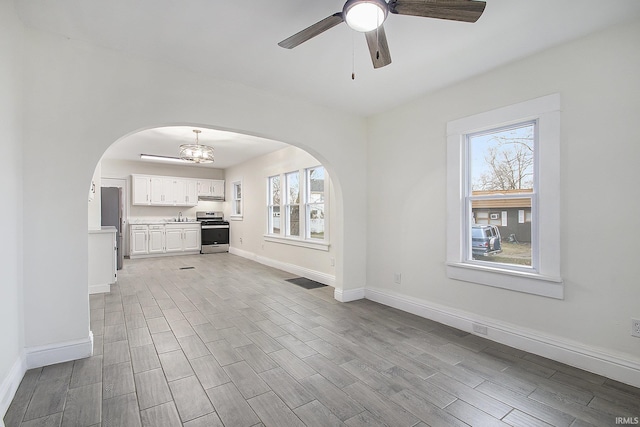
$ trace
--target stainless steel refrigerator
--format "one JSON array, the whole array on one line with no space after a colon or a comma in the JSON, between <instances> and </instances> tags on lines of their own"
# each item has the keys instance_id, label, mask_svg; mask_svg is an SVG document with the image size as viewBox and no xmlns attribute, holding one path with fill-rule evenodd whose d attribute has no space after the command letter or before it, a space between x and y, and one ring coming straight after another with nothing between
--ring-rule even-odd
<instances>
[{"instance_id":1,"label":"stainless steel refrigerator","mask_svg":"<svg viewBox=\"0 0 640 427\"><path fill-rule=\"evenodd\" d=\"M101 226L112 226L116 228L117 232L116 238L117 254L117 268L118 270L122 269L124 255L123 250L123 234L124 230L123 221L123 206L122 189L117 187L101 187Z\"/></svg>"}]
</instances>

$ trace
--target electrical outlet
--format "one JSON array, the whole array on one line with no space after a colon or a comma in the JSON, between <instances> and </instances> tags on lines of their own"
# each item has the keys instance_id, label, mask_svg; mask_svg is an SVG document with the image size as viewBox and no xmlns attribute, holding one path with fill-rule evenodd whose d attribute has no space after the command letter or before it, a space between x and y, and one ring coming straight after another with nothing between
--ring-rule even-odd
<instances>
[{"instance_id":1,"label":"electrical outlet","mask_svg":"<svg viewBox=\"0 0 640 427\"><path fill-rule=\"evenodd\" d=\"M394 273L394 282L397 284L401 284L401 273Z\"/></svg>"},{"instance_id":2,"label":"electrical outlet","mask_svg":"<svg viewBox=\"0 0 640 427\"><path fill-rule=\"evenodd\" d=\"M632 319L632 331L631 335L635 337L639 337L640 339L640 320L636 319Z\"/></svg>"},{"instance_id":3,"label":"electrical outlet","mask_svg":"<svg viewBox=\"0 0 640 427\"><path fill-rule=\"evenodd\" d=\"M330 266L334 267L335 265L335 258L331 257L330 260Z\"/></svg>"},{"instance_id":4,"label":"electrical outlet","mask_svg":"<svg viewBox=\"0 0 640 427\"><path fill-rule=\"evenodd\" d=\"M486 335L488 334L488 330L487 326L482 325L475 323L472 324L473 330L473 332L484 335Z\"/></svg>"},{"instance_id":5,"label":"electrical outlet","mask_svg":"<svg viewBox=\"0 0 640 427\"><path fill-rule=\"evenodd\" d=\"M243 239L241 236L239 239L240 244L243 244Z\"/></svg>"}]
</instances>

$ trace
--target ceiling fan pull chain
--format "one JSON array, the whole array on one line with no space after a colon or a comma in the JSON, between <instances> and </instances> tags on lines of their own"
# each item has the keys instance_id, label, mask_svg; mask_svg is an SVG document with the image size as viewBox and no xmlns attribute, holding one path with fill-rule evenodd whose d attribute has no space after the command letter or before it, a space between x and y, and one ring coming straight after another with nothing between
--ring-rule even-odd
<instances>
[{"instance_id":1,"label":"ceiling fan pull chain","mask_svg":"<svg viewBox=\"0 0 640 427\"><path fill-rule=\"evenodd\" d=\"M352 80L355 80L355 36L353 32L352 33L352 72L351 76Z\"/></svg>"},{"instance_id":2,"label":"ceiling fan pull chain","mask_svg":"<svg viewBox=\"0 0 640 427\"><path fill-rule=\"evenodd\" d=\"M380 27L379 16L377 20L376 35L376 60L379 60L380 56L379 47L379 29Z\"/></svg>"}]
</instances>

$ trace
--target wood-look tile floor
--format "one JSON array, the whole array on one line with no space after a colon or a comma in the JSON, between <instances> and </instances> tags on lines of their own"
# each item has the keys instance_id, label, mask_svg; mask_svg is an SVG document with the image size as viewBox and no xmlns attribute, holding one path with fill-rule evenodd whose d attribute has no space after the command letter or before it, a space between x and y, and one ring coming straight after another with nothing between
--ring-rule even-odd
<instances>
[{"instance_id":1,"label":"wood-look tile floor","mask_svg":"<svg viewBox=\"0 0 640 427\"><path fill-rule=\"evenodd\" d=\"M616 426L616 417L640 417L640 390L618 382L503 345L366 300L343 304L333 300L333 288L306 290L283 280L293 276L229 254L127 260L111 293L90 296L91 329L95 340L93 357L28 371L4 419L7 427L60 426L190 426L467 426Z\"/></svg>"}]
</instances>

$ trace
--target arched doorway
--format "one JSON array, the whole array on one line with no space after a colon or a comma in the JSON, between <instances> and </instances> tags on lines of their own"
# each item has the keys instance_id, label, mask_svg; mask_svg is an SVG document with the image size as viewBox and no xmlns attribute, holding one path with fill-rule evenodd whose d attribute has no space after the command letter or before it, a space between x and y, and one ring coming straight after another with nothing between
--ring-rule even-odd
<instances>
[{"instance_id":1,"label":"arched doorway","mask_svg":"<svg viewBox=\"0 0 640 427\"><path fill-rule=\"evenodd\" d=\"M175 256L183 254L167 248L167 242L161 244L160 248L132 252L130 244L133 229L178 220L195 221L197 211L215 211L230 219L230 252L331 286L336 287L336 265L341 265L338 255L342 253L338 212L342 209L329 167L303 149L264 138L202 126L171 124L132 132L112 144L104 153L94 172L92 184L97 187L95 198L89 202L89 229L107 225L100 217L101 208L95 208L104 198L101 187L119 186L122 200L121 238L117 240L120 253L125 257ZM188 203L154 202L136 203L133 193L138 176L160 184L170 178L197 182L198 188L202 179L225 183L227 197L223 200L213 200L209 197L201 197ZM200 143L212 146L216 154L216 162L206 165L174 163L180 144L192 142L195 130ZM268 190L268 180L283 184L281 205L275 219L287 227L267 228L270 222L264 201ZM94 257L89 253L89 275L91 280ZM90 287L90 293L104 291L104 287ZM236 212L235 206L242 203L242 212ZM238 188L242 188L242 196L236 199ZM289 193L295 193L297 199L292 199Z\"/></svg>"}]
</instances>

